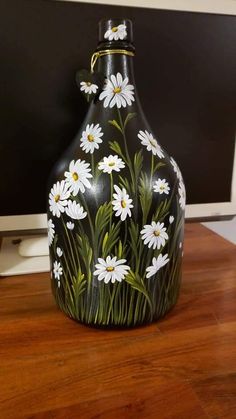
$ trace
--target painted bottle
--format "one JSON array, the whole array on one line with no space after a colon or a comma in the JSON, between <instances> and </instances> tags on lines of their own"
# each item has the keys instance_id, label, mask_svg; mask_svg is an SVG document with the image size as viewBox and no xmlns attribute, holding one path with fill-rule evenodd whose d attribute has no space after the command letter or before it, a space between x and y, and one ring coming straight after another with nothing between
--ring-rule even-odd
<instances>
[{"instance_id":1,"label":"painted bottle","mask_svg":"<svg viewBox=\"0 0 236 419\"><path fill-rule=\"evenodd\" d=\"M180 290L184 227L185 187L179 167L173 158L168 155L159 142L158 133L152 131L142 110L139 100L133 72L134 49L131 20L112 19L99 22L99 43L92 60L92 74L80 82L80 88L90 101L88 112L74 140L54 168L50 178L48 196L48 232L50 253L52 290L58 306L70 317L82 323L105 327L129 327L151 322L161 317L173 307L177 300ZM101 87L96 81L96 72L104 77Z\"/></svg>"}]
</instances>

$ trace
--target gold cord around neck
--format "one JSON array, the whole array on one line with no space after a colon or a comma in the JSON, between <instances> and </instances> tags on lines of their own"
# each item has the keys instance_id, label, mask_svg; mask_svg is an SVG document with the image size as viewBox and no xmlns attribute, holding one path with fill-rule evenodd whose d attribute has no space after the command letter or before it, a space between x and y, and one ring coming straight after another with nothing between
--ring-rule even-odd
<instances>
[{"instance_id":1,"label":"gold cord around neck","mask_svg":"<svg viewBox=\"0 0 236 419\"><path fill-rule=\"evenodd\" d=\"M94 68L98 58L99 58L106 55L115 54L122 54L130 56L134 56L134 53L131 51L130 51L123 49L110 49L108 50L104 50L98 51L94 53L93 54L91 58L91 73L95 72L94 71Z\"/></svg>"}]
</instances>

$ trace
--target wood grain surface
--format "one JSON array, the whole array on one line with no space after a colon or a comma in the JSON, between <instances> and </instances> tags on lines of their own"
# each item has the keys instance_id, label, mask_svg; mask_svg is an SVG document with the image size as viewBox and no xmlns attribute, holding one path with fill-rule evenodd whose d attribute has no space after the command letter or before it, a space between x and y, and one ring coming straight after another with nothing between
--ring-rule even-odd
<instances>
[{"instance_id":1,"label":"wood grain surface","mask_svg":"<svg viewBox=\"0 0 236 419\"><path fill-rule=\"evenodd\" d=\"M5 278L0 280L0 419L37 418L85 419L156 418L186 419L201 418L236 418L236 247L199 224L187 224L186 229L183 281L180 299L175 308L162 320L149 326L127 330L105 330L89 328L70 320L56 307L51 293L48 273Z\"/></svg>"}]
</instances>

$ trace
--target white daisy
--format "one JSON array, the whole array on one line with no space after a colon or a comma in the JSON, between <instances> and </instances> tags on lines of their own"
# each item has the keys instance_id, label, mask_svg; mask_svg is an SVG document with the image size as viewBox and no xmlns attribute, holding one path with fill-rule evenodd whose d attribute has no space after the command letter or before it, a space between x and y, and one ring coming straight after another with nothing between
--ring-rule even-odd
<instances>
[{"instance_id":1,"label":"white daisy","mask_svg":"<svg viewBox=\"0 0 236 419\"><path fill-rule=\"evenodd\" d=\"M128 84L129 80L126 76L123 81L123 78L121 74L117 72L117 76L111 74L110 79L106 80L105 86L99 96L99 101L104 99L104 108L108 107L112 108L116 105L118 108L125 107L128 105L130 106L134 100L134 85Z\"/></svg>"},{"instance_id":2,"label":"white daisy","mask_svg":"<svg viewBox=\"0 0 236 419\"><path fill-rule=\"evenodd\" d=\"M170 188L168 182L167 183L165 179L160 179L160 178L154 183L153 190L154 188L154 192L158 192L160 194L169 194Z\"/></svg>"},{"instance_id":3,"label":"white daisy","mask_svg":"<svg viewBox=\"0 0 236 419\"><path fill-rule=\"evenodd\" d=\"M94 124L89 125L89 123L86 127L85 131L82 132L81 142L80 146L85 152L86 153L90 152L91 154L93 153L95 149L99 149L99 144L102 143L102 139L100 137L104 136L103 135L101 131L101 127L97 123L94 127Z\"/></svg>"},{"instance_id":4,"label":"white daisy","mask_svg":"<svg viewBox=\"0 0 236 419\"><path fill-rule=\"evenodd\" d=\"M117 26L107 30L105 33L104 38L110 40L108 41L117 40L122 40L127 36L126 25L122 24L121 24Z\"/></svg>"},{"instance_id":5,"label":"white daisy","mask_svg":"<svg viewBox=\"0 0 236 419\"><path fill-rule=\"evenodd\" d=\"M55 232L55 226L52 220L53 219L49 219L47 224L48 228L48 242L50 247L52 243L54 238Z\"/></svg>"},{"instance_id":6,"label":"white daisy","mask_svg":"<svg viewBox=\"0 0 236 419\"><path fill-rule=\"evenodd\" d=\"M80 81L80 90L85 92L87 94L96 94L98 87L97 85L90 82L89 81L87 82L82 81L81 83Z\"/></svg>"},{"instance_id":7,"label":"white daisy","mask_svg":"<svg viewBox=\"0 0 236 419\"><path fill-rule=\"evenodd\" d=\"M165 254L163 257L162 254L159 254L158 258L153 257L152 262L152 266L149 266L146 270L147 272L146 277L148 278L154 275L158 272L158 270L164 266L168 263L170 259L168 258L168 254Z\"/></svg>"},{"instance_id":8,"label":"white daisy","mask_svg":"<svg viewBox=\"0 0 236 419\"><path fill-rule=\"evenodd\" d=\"M111 174L113 170L117 172L121 171L119 170L125 167L125 164L121 158L120 158L116 155L109 155L108 157L104 157L102 161L98 163L98 169L104 172L105 173Z\"/></svg>"},{"instance_id":9,"label":"white daisy","mask_svg":"<svg viewBox=\"0 0 236 419\"><path fill-rule=\"evenodd\" d=\"M74 228L74 223L69 221L69 222L66 223L67 227L69 230L73 230Z\"/></svg>"},{"instance_id":10,"label":"white daisy","mask_svg":"<svg viewBox=\"0 0 236 419\"><path fill-rule=\"evenodd\" d=\"M68 205L65 209L67 215L73 219L78 220L85 218L87 214L87 212L85 212L83 207L78 203L75 202L77 201L68 200Z\"/></svg>"},{"instance_id":11,"label":"white daisy","mask_svg":"<svg viewBox=\"0 0 236 419\"><path fill-rule=\"evenodd\" d=\"M162 149L161 147L157 142L153 135L146 130L145 131L140 130L138 134L138 138L141 140L141 144L147 147L147 150L152 152L154 154L152 155L156 155L160 158L164 158L164 154Z\"/></svg>"},{"instance_id":12,"label":"white daisy","mask_svg":"<svg viewBox=\"0 0 236 419\"><path fill-rule=\"evenodd\" d=\"M179 195L179 204L182 210L183 209L184 211L185 207L186 199L186 194L185 187L183 181L181 181L180 180L178 189Z\"/></svg>"},{"instance_id":13,"label":"white daisy","mask_svg":"<svg viewBox=\"0 0 236 419\"><path fill-rule=\"evenodd\" d=\"M69 171L66 171L64 174L66 178L65 182L66 181L70 189L70 193L71 191L75 197L76 196L80 190L83 194L85 191L85 187L90 188L91 188L91 184L88 179L92 177L90 165L83 160L78 159L77 161L72 160L70 163L69 167Z\"/></svg>"},{"instance_id":14,"label":"white daisy","mask_svg":"<svg viewBox=\"0 0 236 419\"><path fill-rule=\"evenodd\" d=\"M121 220L123 221L125 220L127 216L131 217L131 213L130 208L133 208L132 202L124 187L122 190L116 185L114 185L114 190L115 188L116 193L113 193L113 196L114 200L112 201L113 209L115 212L116 210L115 216L120 216Z\"/></svg>"},{"instance_id":15,"label":"white daisy","mask_svg":"<svg viewBox=\"0 0 236 419\"><path fill-rule=\"evenodd\" d=\"M164 227L164 223L156 222L152 221L151 225L145 225L143 229L144 230L141 230L142 239L144 240L144 244L148 244L148 248L159 249L165 245L166 240L169 238L167 233L166 232L166 227Z\"/></svg>"},{"instance_id":16,"label":"white daisy","mask_svg":"<svg viewBox=\"0 0 236 419\"><path fill-rule=\"evenodd\" d=\"M60 217L61 213L64 213L65 209L65 207L67 204L67 199L69 198L70 194L69 185L64 181L66 180L62 180L61 182L58 181L51 189L49 196L49 207L54 216Z\"/></svg>"},{"instance_id":17,"label":"white daisy","mask_svg":"<svg viewBox=\"0 0 236 419\"><path fill-rule=\"evenodd\" d=\"M56 248L56 252L59 258L60 257L63 255L63 252L61 248L59 247Z\"/></svg>"},{"instance_id":18,"label":"white daisy","mask_svg":"<svg viewBox=\"0 0 236 419\"><path fill-rule=\"evenodd\" d=\"M171 225L174 221L174 216L170 215L172 216L169 216L169 222Z\"/></svg>"},{"instance_id":19,"label":"white daisy","mask_svg":"<svg viewBox=\"0 0 236 419\"><path fill-rule=\"evenodd\" d=\"M97 258L99 263L95 265L96 269L94 273L94 275L98 276L98 280L100 281L104 280L106 284L110 282L115 283L115 281L121 282L127 274L130 269L130 267L124 264L126 261L126 259L122 259L118 260L116 256L112 258L110 257L112 256L107 256L106 260L105 260L101 258Z\"/></svg>"},{"instance_id":20,"label":"white daisy","mask_svg":"<svg viewBox=\"0 0 236 419\"><path fill-rule=\"evenodd\" d=\"M60 262L55 261L53 267L53 271L55 279L57 279L58 283L58 287L60 287L60 277L63 273L63 270L61 266Z\"/></svg>"},{"instance_id":21,"label":"white daisy","mask_svg":"<svg viewBox=\"0 0 236 419\"><path fill-rule=\"evenodd\" d=\"M181 180L182 180L182 175L178 165L172 156L170 159L170 161L173 167L174 171L176 174L178 179Z\"/></svg>"}]
</instances>

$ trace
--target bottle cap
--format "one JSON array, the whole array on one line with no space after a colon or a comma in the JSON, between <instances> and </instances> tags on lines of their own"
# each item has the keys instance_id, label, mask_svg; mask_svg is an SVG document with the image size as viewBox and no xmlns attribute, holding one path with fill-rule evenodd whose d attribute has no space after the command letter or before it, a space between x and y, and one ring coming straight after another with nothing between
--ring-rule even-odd
<instances>
[{"instance_id":1,"label":"bottle cap","mask_svg":"<svg viewBox=\"0 0 236 419\"><path fill-rule=\"evenodd\" d=\"M101 20L99 23L99 42L111 42L115 44L116 42L120 44L123 40L125 43L129 42L133 43L133 38L132 21L128 19L120 19L119 18L115 19Z\"/></svg>"}]
</instances>

